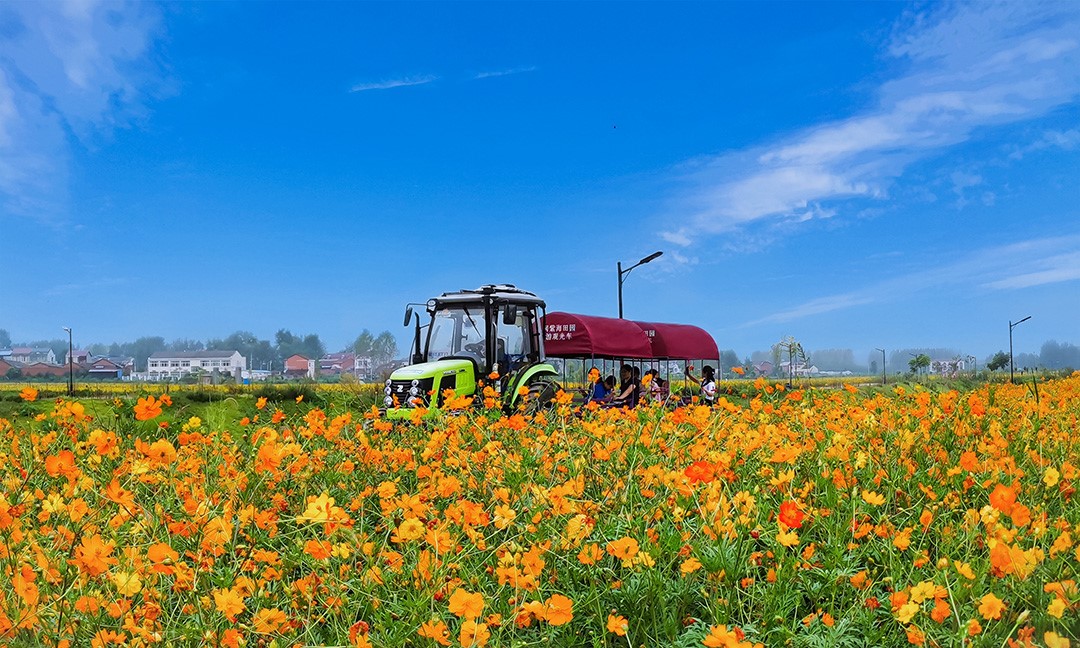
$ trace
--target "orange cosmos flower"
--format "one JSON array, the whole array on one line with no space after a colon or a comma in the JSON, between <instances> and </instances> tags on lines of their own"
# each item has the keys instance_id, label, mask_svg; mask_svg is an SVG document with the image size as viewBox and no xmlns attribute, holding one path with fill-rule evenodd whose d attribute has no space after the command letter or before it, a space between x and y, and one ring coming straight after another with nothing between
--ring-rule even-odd
<instances>
[{"instance_id":1,"label":"orange cosmos flower","mask_svg":"<svg viewBox=\"0 0 1080 648\"><path fill-rule=\"evenodd\" d=\"M283 626L287 623L287 617L285 613L275 608L263 609L256 612L253 621L253 626L256 633L263 634L272 634L281 631Z\"/></svg>"},{"instance_id":2,"label":"orange cosmos flower","mask_svg":"<svg viewBox=\"0 0 1080 648\"><path fill-rule=\"evenodd\" d=\"M28 402L32 402L36 400L38 396L38 390L32 387L26 387L20 391L20 397L23 401Z\"/></svg>"},{"instance_id":3,"label":"orange cosmos flower","mask_svg":"<svg viewBox=\"0 0 1080 648\"><path fill-rule=\"evenodd\" d=\"M684 470L684 474L688 479L691 485L698 483L711 483L715 478L715 465L707 461L700 460L692 463Z\"/></svg>"},{"instance_id":4,"label":"orange cosmos flower","mask_svg":"<svg viewBox=\"0 0 1080 648\"><path fill-rule=\"evenodd\" d=\"M739 627L729 631L727 626L711 626L709 633L702 641L703 645L710 648L740 648L750 645L741 641L745 636Z\"/></svg>"},{"instance_id":5,"label":"orange cosmos flower","mask_svg":"<svg viewBox=\"0 0 1080 648\"><path fill-rule=\"evenodd\" d=\"M151 395L146 397L138 399L137 403L134 407L134 411L136 420L143 421L155 418L162 413L161 403Z\"/></svg>"},{"instance_id":6,"label":"orange cosmos flower","mask_svg":"<svg viewBox=\"0 0 1080 648\"><path fill-rule=\"evenodd\" d=\"M304 544L304 552L317 560L322 560L327 559L332 555L333 547L331 543L327 541L309 540Z\"/></svg>"},{"instance_id":7,"label":"orange cosmos flower","mask_svg":"<svg viewBox=\"0 0 1080 648\"><path fill-rule=\"evenodd\" d=\"M568 623L573 619L573 601L567 597L560 594L555 594L548 599L545 603L545 617L549 624L556 626Z\"/></svg>"},{"instance_id":8,"label":"orange cosmos flower","mask_svg":"<svg viewBox=\"0 0 1080 648\"><path fill-rule=\"evenodd\" d=\"M1006 607L1003 601L997 597L992 593L988 593L981 598L978 610L985 620L993 620L1000 619L1002 613Z\"/></svg>"},{"instance_id":9,"label":"orange cosmos flower","mask_svg":"<svg viewBox=\"0 0 1080 648\"><path fill-rule=\"evenodd\" d=\"M471 593L462 588L458 588L451 595L449 602L449 611L459 617L473 619L480 617L485 606L483 594L479 593Z\"/></svg>"},{"instance_id":10,"label":"orange cosmos flower","mask_svg":"<svg viewBox=\"0 0 1080 648\"><path fill-rule=\"evenodd\" d=\"M607 618L607 630L612 633L618 636L625 636L628 629L628 622L626 618L620 615L609 614Z\"/></svg>"},{"instance_id":11,"label":"orange cosmos flower","mask_svg":"<svg viewBox=\"0 0 1080 648\"><path fill-rule=\"evenodd\" d=\"M467 620L462 624L459 636L459 640L462 646L467 648L472 646L481 647L485 646L490 636L487 624L483 623L478 623L471 620Z\"/></svg>"},{"instance_id":12,"label":"orange cosmos flower","mask_svg":"<svg viewBox=\"0 0 1080 648\"><path fill-rule=\"evenodd\" d=\"M1009 515L1016 501L1017 496L1015 488L998 483L990 495L990 505L1002 513Z\"/></svg>"},{"instance_id":13,"label":"orange cosmos flower","mask_svg":"<svg viewBox=\"0 0 1080 648\"><path fill-rule=\"evenodd\" d=\"M635 539L628 537L624 537L617 540L609 542L606 546L606 550L608 554L624 562L632 560L639 550L639 544Z\"/></svg>"},{"instance_id":14,"label":"orange cosmos flower","mask_svg":"<svg viewBox=\"0 0 1080 648\"><path fill-rule=\"evenodd\" d=\"M104 648L110 645L122 646L126 645L127 636L122 633L115 632L108 630L100 630L93 637L90 644L91 648Z\"/></svg>"},{"instance_id":15,"label":"orange cosmos flower","mask_svg":"<svg viewBox=\"0 0 1080 648\"><path fill-rule=\"evenodd\" d=\"M449 632L447 626L443 621L434 619L424 623L418 631L419 636L431 639L440 645L445 646L450 645Z\"/></svg>"},{"instance_id":16,"label":"orange cosmos flower","mask_svg":"<svg viewBox=\"0 0 1080 648\"><path fill-rule=\"evenodd\" d=\"M118 561L112 555L114 548L111 543L105 543L98 533L92 536L84 538L75 551L74 563L80 570L92 577L100 575L108 571L110 565L115 565Z\"/></svg>"},{"instance_id":17,"label":"orange cosmos flower","mask_svg":"<svg viewBox=\"0 0 1080 648\"><path fill-rule=\"evenodd\" d=\"M177 453L175 448L172 443L165 439L159 439L150 445L149 450L146 454L149 460L155 464L164 465L172 464L177 459Z\"/></svg>"},{"instance_id":18,"label":"orange cosmos flower","mask_svg":"<svg viewBox=\"0 0 1080 648\"><path fill-rule=\"evenodd\" d=\"M225 589L215 589L212 591L216 609L228 618L230 622L235 622L237 616L243 612L246 608L241 595L235 588L229 588Z\"/></svg>"},{"instance_id":19,"label":"orange cosmos flower","mask_svg":"<svg viewBox=\"0 0 1080 648\"><path fill-rule=\"evenodd\" d=\"M256 404L257 409L261 410L265 408L267 404L267 397L258 397Z\"/></svg>"},{"instance_id":20,"label":"orange cosmos flower","mask_svg":"<svg viewBox=\"0 0 1080 648\"><path fill-rule=\"evenodd\" d=\"M801 528L805 515L799 508L796 502L789 500L782 503L780 507L779 517L779 521L786 526L792 529L796 529Z\"/></svg>"},{"instance_id":21,"label":"orange cosmos flower","mask_svg":"<svg viewBox=\"0 0 1080 648\"><path fill-rule=\"evenodd\" d=\"M175 570L173 566L179 561L179 554L169 545L165 543L156 543L148 548L147 553L147 557L153 564L152 571L167 575L172 574Z\"/></svg>"},{"instance_id":22,"label":"orange cosmos flower","mask_svg":"<svg viewBox=\"0 0 1080 648\"><path fill-rule=\"evenodd\" d=\"M738 375L745 375L745 369L740 366L736 366L731 368L732 372Z\"/></svg>"},{"instance_id":23,"label":"orange cosmos flower","mask_svg":"<svg viewBox=\"0 0 1080 648\"><path fill-rule=\"evenodd\" d=\"M62 475L70 479L76 477L79 471L75 463L75 458L73 452L69 450L63 450L56 455L46 457L45 462L45 467L46 471L50 476L54 477Z\"/></svg>"}]
</instances>

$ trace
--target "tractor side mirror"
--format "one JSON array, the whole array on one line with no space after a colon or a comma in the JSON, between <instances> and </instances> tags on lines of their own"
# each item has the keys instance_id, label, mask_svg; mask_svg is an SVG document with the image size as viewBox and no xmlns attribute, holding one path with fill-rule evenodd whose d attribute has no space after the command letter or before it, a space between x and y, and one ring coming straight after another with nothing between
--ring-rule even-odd
<instances>
[{"instance_id":1,"label":"tractor side mirror","mask_svg":"<svg viewBox=\"0 0 1080 648\"><path fill-rule=\"evenodd\" d=\"M518 310L516 305L507 305L504 310L502 320L504 325L508 325L509 326L515 324L518 316Z\"/></svg>"},{"instance_id":2,"label":"tractor side mirror","mask_svg":"<svg viewBox=\"0 0 1080 648\"><path fill-rule=\"evenodd\" d=\"M404 320L403 326L408 326L413 315L413 311L412 306L407 306L405 311Z\"/></svg>"}]
</instances>

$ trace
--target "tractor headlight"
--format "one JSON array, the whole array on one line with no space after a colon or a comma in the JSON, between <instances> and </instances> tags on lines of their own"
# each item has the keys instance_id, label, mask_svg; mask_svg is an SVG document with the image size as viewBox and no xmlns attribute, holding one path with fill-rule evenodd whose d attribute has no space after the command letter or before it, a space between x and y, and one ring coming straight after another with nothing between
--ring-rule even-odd
<instances>
[{"instance_id":1,"label":"tractor headlight","mask_svg":"<svg viewBox=\"0 0 1080 648\"><path fill-rule=\"evenodd\" d=\"M418 387L414 386L409 389L409 393L411 397L416 397L420 395L420 391Z\"/></svg>"},{"instance_id":2,"label":"tractor headlight","mask_svg":"<svg viewBox=\"0 0 1080 648\"><path fill-rule=\"evenodd\" d=\"M391 392L391 388L388 386L384 388L384 393L386 396L390 396Z\"/></svg>"},{"instance_id":3,"label":"tractor headlight","mask_svg":"<svg viewBox=\"0 0 1080 648\"><path fill-rule=\"evenodd\" d=\"M388 388L391 386L392 382L392 380L388 378L385 382L385 386Z\"/></svg>"},{"instance_id":4,"label":"tractor headlight","mask_svg":"<svg viewBox=\"0 0 1080 648\"><path fill-rule=\"evenodd\" d=\"M384 398L384 405L387 407L392 407L394 402L392 397L388 396Z\"/></svg>"}]
</instances>

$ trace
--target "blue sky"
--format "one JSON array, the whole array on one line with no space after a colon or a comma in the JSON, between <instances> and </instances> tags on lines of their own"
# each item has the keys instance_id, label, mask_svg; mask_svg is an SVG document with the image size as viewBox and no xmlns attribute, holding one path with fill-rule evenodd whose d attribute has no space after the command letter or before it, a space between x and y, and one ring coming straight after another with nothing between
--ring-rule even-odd
<instances>
[{"instance_id":1,"label":"blue sky","mask_svg":"<svg viewBox=\"0 0 1080 648\"><path fill-rule=\"evenodd\" d=\"M471 3L467 4L277 3L13 3L0 4L0 323L16 340L58 337L71 325L78 344L129 340L145 335L207 339L242 329L270 339L278 328L320 335L330 349L345 347L363 328L393 331L405 347L402 305L445 291L492 282L512 282L544 296L552 310L616 315L616 267L662 249L664 256L628 275L624 290L626 317L697 324L743 356L793 335L808 349L851 348L862 361L876 348L949 347L981 357L1008 346L1008 321L1033 316L1015 331L1017 351L1036 351L1045 339L1080 343L1080 14L1079 3Z\"/></svg>"}]
</instances>

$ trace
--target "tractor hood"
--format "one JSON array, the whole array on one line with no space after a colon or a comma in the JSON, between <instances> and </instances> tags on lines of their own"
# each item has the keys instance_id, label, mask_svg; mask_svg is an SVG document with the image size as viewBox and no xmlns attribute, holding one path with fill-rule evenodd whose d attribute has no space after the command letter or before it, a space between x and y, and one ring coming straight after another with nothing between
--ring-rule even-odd
<instances>
[{"instance_id":1,"label":"tractor hood","mask_svg":"<svg viewBox=\"0 0 1080 648\"><path fill-rule=\"evenodd\" d=\"M390 380L397 381L420 379L467 372L471 375L473 370L473 363L467 359L453 358L410 365L397 369L391 374Z\"/></svg>"}]
</instances>

